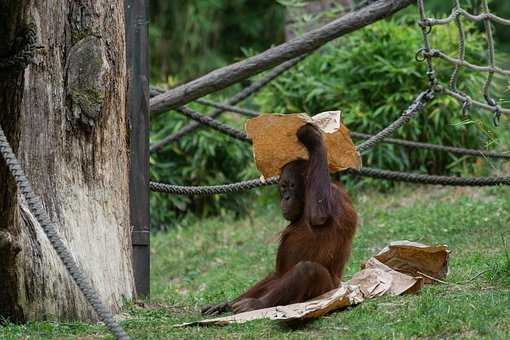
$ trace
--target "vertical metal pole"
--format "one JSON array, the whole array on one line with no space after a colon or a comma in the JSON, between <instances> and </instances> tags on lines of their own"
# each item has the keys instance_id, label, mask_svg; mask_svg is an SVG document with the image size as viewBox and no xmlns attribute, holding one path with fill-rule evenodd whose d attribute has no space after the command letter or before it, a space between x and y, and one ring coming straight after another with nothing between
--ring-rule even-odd
<instances>
[{"instance_id":1,"label":"vertical metal pole","mask_svg":"<svg viewBox=\"0 0 510 340\"><path fill-rule=\"evenodd\" d=\"M148 0L125 0L126 50L128 81L127 102L130 136L130 209L132 236L134 276L137 296L142 297L148 297L150 285L150 263L149 240L150 217L149 210L149 114L148 47Z\"/></svg>"}]
</instances>

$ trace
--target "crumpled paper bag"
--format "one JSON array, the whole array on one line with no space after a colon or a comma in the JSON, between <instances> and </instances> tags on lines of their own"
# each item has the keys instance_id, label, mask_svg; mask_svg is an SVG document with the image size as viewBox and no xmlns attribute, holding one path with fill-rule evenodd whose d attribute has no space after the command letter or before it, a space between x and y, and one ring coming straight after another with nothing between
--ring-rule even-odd
<instances>
[{"instance_id":1,"label":"crumpled paper bag","mask_svg":"<svg viewBox=\"0 0 510 340\"><path fill-rule=\"evenodd\" d=\"M341 111L327 111L311 117L303 113L297 114L265 114L248 120L245 126L247 134L252 139L254 157L257 168L265 178L279 175L283 167L288 163L299 158L308 159L308 153L306 149L298 140L296 134L299 128L307 123L312 123L319 127L326 145L329 169L333 172L344 170L348 168L361 169L361 158L350 138L349 131L341 122Z\"/></svg>"},{"instance_id":2,"label":"crumpled paper bag","mask_svg":"<svg viewBox=\"0 0 510 340\"><path fill-rule=\"evenodd\" d=\"M203 320L181 324L176 327L199 325L225 325L233 323L240 323L260 319L283 320L289 321L296 320L303 320L320 317L333 311L362 303L366 299L370 299L385 295L391 295L396 296L408 293L416 293L420 291L424 284L434 282L419 273L428 273L435 278L443 272L446 276L449 252L447 246L443 245L437 246L429 246L414 242L404 241L397 241L391 243L378 254L367 261L363 264L363 269L354 275L350 281L342 282L339 287L309 301L283 306L278 306L222 317Z\"/></svg>"},{"instance_id":3,"label":"crumpled paper bag","mask_svg":"<svg viewBox=\"0 0 510 340\"><path fill-rule=\"evenodd\" d=\"M378 253L374 258L400 272L413 276L422 276L427 284L433 281L430 277L437 279L442 279L446 278L448 267L448 249L446 245L427 246L420 243L407 241L394 241Z\"/></svg>"},{"instance_id":4,"label":"crumpled paper bag","mask_svg":"<svg viewBox=\"0 0 510 340\"><path fill-rule=\"evenodd\" d=\"M416 293L423 287L424 281L422 277L416 276L410 276L395 270L379 261L375 258L370 258L364 265L364 269L354 275L352 279L348 281L349 284L359 286L364 296L364 298L369 299L388 294L396 296L406 293Z\"/></svg>"}]
</instances>

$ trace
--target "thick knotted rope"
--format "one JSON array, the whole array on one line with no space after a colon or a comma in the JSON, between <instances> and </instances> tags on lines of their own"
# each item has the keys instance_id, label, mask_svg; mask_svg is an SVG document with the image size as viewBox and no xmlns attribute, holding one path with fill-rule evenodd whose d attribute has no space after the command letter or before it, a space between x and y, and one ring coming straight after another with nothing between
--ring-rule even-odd
<instances>
[{"instance_id":1,"label":"thick knotted rope","mask_svg":"<svg viewBox=\"0 0 510 340\"><path fill-rule=\"evenodd\" d=\"M351 170L343 173L359 177L366 177L419 184L454 186L485 186L510 185L510 176L478 177L466 177L444 176L427 175L376 169L367 167L363 167L360 171ZM264 181L258 179L223 185L205 186L181 186L155 182L150 182L150 188L152 191L172 194L189 196L198 195L200 196L218 194L234 193L278 183L279 177L272 177Z\"/></svg>"},{"instance_id":2,"label":"thick knotted rope","mask_svg":"<svg viewBox=\"0 0 510 340\"><path fill-rule=\"evenodd\" d=\"M20 191L27 203L29 210L38 222L46 235L51 245L58 255L64 266L87 300L99 317L106 325L110 331L114 334L117 339L130 339L122 328L114 319L111 313L100 299L98 293L92 286L84 273L78 266L71 252L66 246L58 234L56 226L52 223L42 204L41 200L34 192L30 183L25 175L20 163L16 157L7 139L1 126L0 127L0 152L6 163L8 168L15 180Z\"/></svg>"},{"instance_id":3,"label":"thick knotted rope","mask_svg":"<svg viewBox=\"0 0 510 340\"><path fill-rule=\"evenodd\" d=\"M37 44L37 40L36 29L34 25L29 25L16 40L16 41L13 47L15 51L9 56L0 59L0 72L11 71L20 71L24 69L33 62L35 51L38 47Z\"/></svg>"},{"instance_id":4,"label":"thick knotted rope","mask_svg":"<svg viewBox=\"0 0 510 340\"><path fill-rule=\"evenodd\" d=\"M437 91L448 95L458 100L463 106L463 112L466 112L469 107L474 106L493 112L495 125L499 123L499 118L502 114L510 115L510 109L499 106L496 100L491 97L490 92L491 85L495 74L510 75L510 70L504 69L496 66L494 42L492 30L492 22L509 26L510 20L501 18L491 13L488 6L487 0L481 0L483 14L477 15L471 14L462 8L459 0L455 0L451 15L444 19L428 18L425 15L425 11L424 0L418 0L418 5L420 16L419 24L423 32L423 47L419 50L417 55L420 60L427 60L428 75L431 82L431 86ZM465 30L462 22L461 17L474 22L483 22L485 29L486 40L488 48L488 66L476 65L470 63L465 60ZM452 57L443 52L431 47L428 37L432 30L433 26L440 25L447 25L453 21L457 27L459 43L458 58ZM457 82L460 71L462 67L481 72L487 72L488 75L483 87L483 94L485 99L485 103L473 99L466 94L461 92L457 88ZM448 86L441 85L435 76L432 63L432 58L440 58L454 65L455 67L450 79Z\"/></svg>"}]
</instances>

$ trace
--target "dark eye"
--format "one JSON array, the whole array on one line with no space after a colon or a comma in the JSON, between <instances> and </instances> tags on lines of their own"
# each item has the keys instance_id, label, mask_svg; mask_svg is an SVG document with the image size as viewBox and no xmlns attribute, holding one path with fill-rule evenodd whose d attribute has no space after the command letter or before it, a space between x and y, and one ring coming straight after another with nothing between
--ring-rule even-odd
<instances>
[{"instance_id":1,"label":"dark eye","mask_svg":"<svg viewBox=\"0 0 510 340\"><path fill-rule=\"evenodd\" d=\"M290 184L290 188L293 189L294 188L294 184Z\"/></svg>"}]
</instances>

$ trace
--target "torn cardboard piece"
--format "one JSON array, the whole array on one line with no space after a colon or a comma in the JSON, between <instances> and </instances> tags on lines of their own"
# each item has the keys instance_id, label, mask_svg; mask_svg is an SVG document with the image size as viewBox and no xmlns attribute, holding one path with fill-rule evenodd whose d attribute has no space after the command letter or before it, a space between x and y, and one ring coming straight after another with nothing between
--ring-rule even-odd
<instances>
[{"instance_id":1,"label":"torn cardboard piece","mask_svg":"<svg viewBox=\"0 0 510 340\"><path fill-rule=\"evenodd\" d=\"M396 296L408 293L416 293L423 287L424 281L422 277L416 276L411 276L401 273L382 263L375 258L370 258L364 265L364 269L354 275L352 279L347 283L359 286L364 296L364 298L369 299L388 294Z\"/></svg>"},{"instance_id":2,"label":"torn cardboard piece","mask_svg":"<svg viewBox=\"0 0 510 340\"><path fill-rule=\"evenodd\" d=\"M419 275L407 275L408 268L418 268L428 273L447 273L448 253L447 246L428 246L418 243L406 241L393 242L376 256L371 258L363 264L363 269L354 275L351 280L344 282L337 288L309 301L283 306L272 307L223 317L203 320L177 325L179 327L198 325L225 325L235 323L243 323L254 320L261 319L281 320L290 321L316 318L334 311L361 303L366 299L370 299L389 294L395 296L410 293L418 293L425 283L430 283L427 278ZM434 261L427 260L427 254L433 254ZM401 272L398 268L404 268L405 272ZM381 255L382 261L378 259Z\"/></svg>"},{"instance_id":3,"label":"torn cardboard piece","mask_svg":"<svg viewBox=\"0 0 510 340\"><path fill-rule=\"evenodd\" d=\"M177 325L179 327L198 325L225 325L235 323L244 323L250 321L261 319L280 320L300 320L316 318L335 310L358 304L363 301L363 294L359 287L350 285L344 283L338 288L306 302L268 308L236 314L230 316L204 320Z\"/></svg>"},{"instance_id":4,"label":"torn cardboard piece","mask_svg":"<svg viewBox=\"0 0 510 340\"><path fill-rule=\"evenodd\" d=\"M446 245L428 246L420 243L407 241L396 241L391 243L375 256L376 259L385 264L398 271L412 276L422 276L427 284L433 281L430 277L438 279L443 279L447 277L449 250ZM422 273L426 275L421 275Z\"/></svg>"},{"instance_id":5,"label":"torn cardboard piece","mask_svg":"<svg viewBox=\"0 0 510 340\"><path fill-rule=\"evenodd\" d=\"M303 113L297 114L265 114L248 120L245 127L247 134L252 139L254 157L257 168L265 178L279 175L284 165L299 158L308 159L308 153L306 149L298 140L296 134L300 127L308 123L312 123L320 129L326 145L329 169L333 172L340 171L350 168L355 169L361 169L361 158L350 137L349 131L341 122L341 111L327 111L311 117Z\"/></svg>"}]
</instances>

